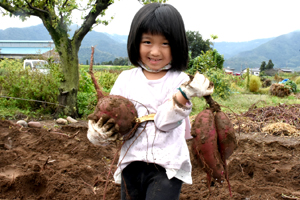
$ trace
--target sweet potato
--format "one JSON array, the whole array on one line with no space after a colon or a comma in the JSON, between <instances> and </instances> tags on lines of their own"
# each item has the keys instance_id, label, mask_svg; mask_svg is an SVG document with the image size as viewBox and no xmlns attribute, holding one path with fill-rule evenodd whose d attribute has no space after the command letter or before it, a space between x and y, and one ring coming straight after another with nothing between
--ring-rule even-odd
<instances>
[{"instance_id":1,"label":"sweet potato","mask_svg":"<svg viewBox=\"0 0 300 200\"><path fill-rule=\"evenodd\" d=\"M224 112L220 111L215 113L215 120L218 138L218 144L221 157L223 161L229 158L237 147L237 143L235 134L233 126L230 120L226 114Z\"/></svg>"},{"instance_id":2,"label":"sweet potato","mask_svg":"<svg viewBox=\"0 0 300 200\"><path fill-rule=\"evenodd\" d=\"M233 152L237 147L237 143L235 135L233 126L230 120L225 113L222 112L218 103L214 101L210 95L204 97L211 110L216 113L214 117L217 132L218 150L220 154L224 170L225 170L225 177L227 181L230 194L230 196L232 196L231 191L231 187L229 181L228 170L226 161Z\"/></svg>"},{"instance_id":3,"label":"sweet potato","mask_svg":"<svg viewBox=\"0 0 300 200\"><path fill-rule=\"evenodd\" d=\"M213 112L209 109L200 112L197 116L192 126L191 133L194 138L192 146L193 153L198 162L203 169L207 173L208 179L208 186L210 186L210 180L212 176L217 182L222 183L224 179L224 170L220 155L218 150L217 141L217 136L214 118Z\"/></svg>"},{"instance_id":4,"label":"sweet potato","mask_svg":"<svg viewBox=\"0 0 300 200\"><path fill-rule=\"evenodd\" d=\"M233 126L230 120L227 115L223 112L222 111L218 111L215 115L215 121L217 132L218 140L218 144L219 150L223 164L225 171L225 177L227 181L230 194L230 196L232 196L231 191L231 187L229 182L228 171L226 160L227 159L229 158L237 147L237 143L235 134Z\"/></svg>"},{"instance_id":5,"label":"sweet potato","mask_svg":"<svg viewBox=\"0 0 300 200\"><path fill-rule=\"evenodd\" d=\"M124 135L134 128L137 122L135 122L138 115L134 105L130 100L124 97L117 95L112 95L104 96L93 73L93 64L94 48L92 45L91 60L89 70L90 75L96 91L98 100L97 105L93 113L88 116L88 119L93 120L96 122L102 117L107 121L108 119L113 118L116 124L119 126L119 134Z\"/></svg>"},{"instance_id":6,"label":"sweet potato","mask_svg":"<svg viewBox=\"0 0 300 200\"><path fill-rule=\"evenodd\" d=\"M98 102L93 114L88 115L88 119L93 120L97 122L101 117L104 117L108 119L112 117L115 121L115 122L119 127L119 132L122 136L123 135L127 133L133 128L136 123L135 120L137 117L137 112L135 108L135 107L131 101L121 96L115 95L109 95L98 99Z\"/></svg>"}]
</instances>

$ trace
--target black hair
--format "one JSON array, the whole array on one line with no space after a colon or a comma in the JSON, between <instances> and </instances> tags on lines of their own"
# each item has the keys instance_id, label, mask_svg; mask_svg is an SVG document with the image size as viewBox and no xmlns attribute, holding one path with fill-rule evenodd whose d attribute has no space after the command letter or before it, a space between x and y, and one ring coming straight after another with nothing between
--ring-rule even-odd
<instances>
[{"instance_id":1,"label":"black hair","mask_svg":"<svg viewBox=\"0 0 300 200\"><path fill-rule=\"evenodd\" d=\"M153 3L143 6L136 14L132 22L128 38L127 47L128 55L131 62L134 66L139 66L138 62L140 61L140 52L139 54L141 38L143 33L160 34L164 35L169 42L171 50L172 58L172 66L170 70L177 71L183 71L187 68L188 58L188 47L184 23L180 14L174 7L168 4Z\"/></svg>"}]
</instances>

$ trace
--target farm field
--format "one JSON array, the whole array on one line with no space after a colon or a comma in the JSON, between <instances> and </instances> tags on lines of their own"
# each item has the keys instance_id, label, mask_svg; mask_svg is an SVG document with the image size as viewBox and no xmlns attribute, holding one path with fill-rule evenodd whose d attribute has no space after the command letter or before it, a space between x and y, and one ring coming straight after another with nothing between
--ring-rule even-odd
<instances>
[{"instance_id":1,"label":"farm field","mask_svg":"<svg viewBox=\"0 0 300 200\"><path fill-rule=\"evenodd\" d=\"M124 70L132 68L132 66L123 66L107 65L93 65L93 70L98 71L113 70ZM82 68L86 70L87 72L89 68L89 65L80 65L80 68Z\"/></svg>"},{"instance_id":2,"label":"farm field","mask_svg":"<svg viewBox=\"0 0 300 200\"><path fill-rule=\"evenodd\" d=\"M52 120L41 121L43 128L21 128L15 124L16 120L0 120L0 199L102 199L107 175L114 156L118 149L118 145L114 144L106 146L98 147L91 144L86 137L87 127L87 122L81 119L78 123L59 126ZM253 108L247 114L241 115L237 118L233 115L229 115L235 127L238 144L238 148L228 160L230 182L232 190L232 198L230 197L226 181L221 185L216 183L211 185L211 193L206 187L206 175L198 166L192 155L191 156L193 167L192 175L193 179L193 185L183 184L180 200L215 199L291 199L300 199L300 138L298 132L281 131L270 134L263 132L262 128L273 122L276 112L265 116L258 122L251 114L261 113L261 117L271 110L281 109L281 115L292 113L299 117L299 113L295 113L293 109L299 110L299 105L295 104L287 107L278 107L270 109ZM120 185L115 184L110 176L105 198L111 200L120 199ZM116 169L116 163L113 163L112 172ZM186 141L191 148L191 140ZM299 128L297 119L294 125Z\"/></svg>"},{"instance_id":3,"label":"farm field","mask_svg":"<svg viewBox=\"0 0 300 200\"><path fill-rule=\"evenodd\" d=\"M1 69L0 74L0 92L3 96L0 100L0 200L17 199L79 199L102 199L108 173L111 166L113 174L117 166L112 161L118 150L120 144L114 144L98 147L89 142L86 136L87 132L87 123L86 116L92 112L95 107L95 91L87 71L89 66L85 65L80 66L79 92L77 101L80 115L79 122L62 126L55 123L52 114L55 110L56 97L60 78L59 71L53 66L53 77L36 74L32 74L27 71L15 70L17 65L7 60L12 69ZM227 113L233 124L238 142L238 147L228 160L229 176L232 192L232 197L230 197L226 180L222 185L213 182L210 187L212 191L208 190L206 176L191 154L193 185L184 184L181 191L180 200L215 199L235 199L239 200L268 199L300 199L300 89L300 78L298 74L280 77L293 79L293 85L284 88L287 92L296 87L294 92L284 97L270 95L270 87L265 88L261 87L251 92L246 86L246 79L228 76L222 72L211 71L210 78L216 82L215 91L216 95L215 100L220 104L223 111ZM94 66L97 78L104 92L108 94L122 67L113 68L100 66ZM111 175L108 180L108 186L106 192L106 199L111 200L120 199L120 185L115 184ZM22 128L16 125L17 119L26 119L40 121L43 128ZM202 111L207 105L204 99L196 98L192 100L194 106L190 117L192 122L198 112ZM48 105L34 102L40 100L53 104ZM191 149L192 139L186 142ZM271 82L278 83L273 76ZM227 95L231 95L226 98L220 98ZM15 96L21 100L13 99Z\"/></svg>"}]
</instances>

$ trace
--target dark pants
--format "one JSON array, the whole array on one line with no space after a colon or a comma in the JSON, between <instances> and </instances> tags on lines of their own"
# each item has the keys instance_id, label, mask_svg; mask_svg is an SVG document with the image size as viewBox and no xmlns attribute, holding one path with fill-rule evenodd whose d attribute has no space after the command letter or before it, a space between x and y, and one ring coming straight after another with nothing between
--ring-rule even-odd
<instances>
[{"instance_id":1,"label":"dark pants","mask_svg":"<svg viewBox=\"0 0 300 200\"><path fill-rule=\"evenodd\" d=\"M158 165L152 163L148 163L137 161L128 165L122 172L121 195L121 200L178 200L181 191L182 181L176 178L173 178L169 180L166 174L166 170L162 167Z\"/></svg>"}]
</instances>

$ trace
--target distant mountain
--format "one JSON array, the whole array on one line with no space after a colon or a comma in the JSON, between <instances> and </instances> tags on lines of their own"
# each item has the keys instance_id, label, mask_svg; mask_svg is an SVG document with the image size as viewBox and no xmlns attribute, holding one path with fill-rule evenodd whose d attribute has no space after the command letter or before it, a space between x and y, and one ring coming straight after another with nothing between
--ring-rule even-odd
<instances>
[{"instance_id":1,"label":"distant mountain","mask_svg":"<svg viewBox=\"0 0 300 200\"><path fill-rule=\"evenodd\" d=\"M253 68L257 68L261 66L262 61L268 62L271 59L274 65L274 68L287 68L296 70L300 70L300 31L296 31L288 34L282 35L275 38L259 46L252 50L248 51L241 52L234 56L230 58L225 60L224 66L232 68L239 69L248 67Z\"/></svg>"},{"instance_id":2,"label":"distant mountain","mask_svg":"<svg viewBox=\"0 0 300 200\"><path fill-rule=\"evenodd\" d=\"M52 40L46 28L41 24L40 25L23 28L8 28L4 30L0 30L0 40Z\"/></svg>"},{"instance_id":3,"label":"distant mountain","mask_svg":"<svg viewBox=\"0 0 300 200\"><path fill-rule=\"evenodd\" d=\"M247 67L254 68L260 67L262 61L268 62L271 59L274 64L274 68L290 68L296 70L300 70L300 30L274 38L260 39L247 42L215 42L214 47L220 54L224 55L225 59L224 66L236 69L237 72ZM95 46L95 52L94 59L96 63L100 63L104 61L111 61L118 57L127 57L127 49L126 45L128 36L124 35L111 34L93 31L90 31L83 40L78 54L80 63L85 64L87 60L90 61L91 46ZM44 26L41 23L40 25L24 28L9 28L4 30L0 30L0 40L52 40L48 32ZM70 35L73 35L74 31L79 27L73 24L70 28Z\"/></svg>"},{"instance_id":4,"label":"distant mountain","mask_svg":"<svg viewBox=\"0 0 300 200\"><path fill-rule=\"evenodd\" d=\"M232 57L241 52L245 51L249 51L254 49L262 44L263 44L273 39L274 38L269 38L265 39L260 39L244 42L215 42L214 44L214 48L222 55L224 55L224 59L228 59Z\"/></svg>"},{"instance_id":5,"label":"distant mountain","mask_svg":"<svg viewBox=\"0 0 300 200\"><path fill-rule=\"evenodd\" d=\"M128 35L121 35L113 34L103 33L105 34L112 39L118 42L127 44Z\"/></svg>"},{"instance_id":6,"label":"distant mountain","mask_svg":"<svg viewBox=\"0 0 300 200\"><path fill-rule=\"evenodd\" d=\"M100 51L99 49L95 48L94 55L94 62L96 63L100 63L104 61L113 61L116 57L113 55L109 53ZM87 60L89 64L90 63L91 51L91 47L81 47L78 54L80 57L80 63L82 64L84 64L88 63L86 62Z\"/></svg>"},{"instance_id":7,"label":"distant mountain","mask_svg":"<svg viewBox=\"0 0 300 200\"><path fill-rule=\"evenodd\" d=\"M78 56L79 58L79 63L85 64L86 60L90 60L91 46L95 46L95 50L94 59L96 63L100 63L104 61L108 61L113 60L118 57L127 57L127 48L126 46L127 36L119 35L116 34L112 35L105 33L98 32L94 31L90 31L85 37L82 41ZM4 30L0 30L0 40L51 40L51 37L45 27L41 23L40 25L23 28L9 28ZM70 28L70 35L73 35L74 31L77 29L78 25L72 25Z\"/></svg>"}]
</instances>

